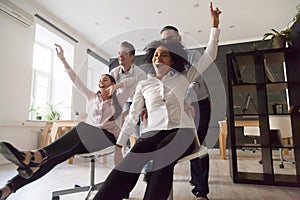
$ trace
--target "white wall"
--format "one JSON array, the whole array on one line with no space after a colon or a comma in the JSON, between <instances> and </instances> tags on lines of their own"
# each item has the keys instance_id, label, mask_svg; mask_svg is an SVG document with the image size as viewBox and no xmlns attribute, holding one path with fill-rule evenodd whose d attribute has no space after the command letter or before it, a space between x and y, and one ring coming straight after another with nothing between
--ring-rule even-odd
<instances>
[{"instance_id":1,"label":"white wall","mask_svg":"<svg viewBox=\"0 0 300 200\"><path fill-rule=\"evenodd\" d=\"M0 13L0 85L0 91L1 95L0 106L0 141L6 140L11 142L21 148L32 149L37 147L40 127L35 127L23 125L21 124L27 120L30 101L31 79L33 51L35 26L26 27L13 20L1 12ZM75 51L74 54L74 69L79 75L83 82L86 82L87 72L87 55L86 51L88 48L93 49L93 46L89 44L86 40L70 30L66 29L63 29L79 41L78 43L73 42ZM84 98L73 88L72 110L74 111L85 112L86 106ZM67 40L71 40L59 33L57 34ZM0 163L3 161L0 157Z\"/></svg>"},{"instance_id":2,"label":"white wall","mask_svg":"<svg viewBox=\"0 0 300 200\"><path fill-rule=\"evenodd\" d=\"M28 115L29 102L30 98L31 72L33 52L34 34L34 26L28 28L12 20L0 12L0 52L0 90L1 94L0 113L0 121L18 121L26 119Z\"/></svg>"}]
</instances>

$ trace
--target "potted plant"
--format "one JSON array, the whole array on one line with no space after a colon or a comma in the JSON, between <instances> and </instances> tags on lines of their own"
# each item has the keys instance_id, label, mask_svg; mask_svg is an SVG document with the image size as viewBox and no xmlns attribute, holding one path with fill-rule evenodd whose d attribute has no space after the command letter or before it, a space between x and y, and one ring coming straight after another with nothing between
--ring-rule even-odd
<instances>
[{"instance_id":1,"label":"potted plant","mask_svg":"<svg viewBox=\"0 0 300 200\"><path fill-rule=\"evenodd\" d=\"M300 4L296 6L296 13L292 20L288 22L287 27L287 28L280 31L273 29L269 29L272 31L270 32L265 33L262 40L265 40L271 37L272 45L275 48L285 48L287 43L290 47L292 44L292 34L291 25L299 18L300 12Z\"/></svg>"},{"instance_id":2,"label":"potted plant","mask_svg":"<svg viewBox=\"0 0 300 200\"><path fill-rule=\"evenodd\" d=\"M75 115L74 120L78 120L79 118L79 112L77 111L75 111Z\"/></svg>"},{"instance_id":3,"label":"potted plant","mask_svg":"<svg viewBox=\"0 0 300 200\"><path fill-rule=\"evenodd\" d=\"M272 32L265 33L263 39L264 40L268 39L270 36L272 41L272 46L275 48L284 48L286 47L286 43L290 46L292 45L291 40L291 30L292 29L288 28L281 31L280 32L274 29L270 29Z\"/></svg>"},{"instance_id":4,"label":"potted plant","mask_svg":"<svg viewBox=\"0 0 300 200\"><path fill-rule=\"evenodd\" d=\"M35 118L37 120L42 120L42 108L40 107L35 107L31 106L29 110L30 113L34 114L32 118L31 119Z\"/></svg>"},{"instance_id":5,"label":"potted plant","mask_svg":"<svg viewBox=\"0 0 300 200\"><path fill-rule=\"evenodd\" d=\"M56 105L51 104L53 103L47 103L47 107L48 106L46 111L45 118L45 119L50 120L59 120L61 116L57 107L58 105L62 103L62 102Z\"/></svg>"}]
</instances>

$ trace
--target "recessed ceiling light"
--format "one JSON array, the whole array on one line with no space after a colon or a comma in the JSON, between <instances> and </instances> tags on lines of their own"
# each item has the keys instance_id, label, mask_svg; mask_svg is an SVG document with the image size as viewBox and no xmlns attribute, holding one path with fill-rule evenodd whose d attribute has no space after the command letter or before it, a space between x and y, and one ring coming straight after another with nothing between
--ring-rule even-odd
<instances>
[{"instance_id":1,"label":"recessed ceiling light","mask_svg":"<svg viewBox=\"0 0 300 200\"><path fill-rule=\"evenodd\" d=\"M199 4L194 4L193 7L196 8L200 6Z\"/></svg>"},{"instance_id":2,"label":"recessed ceiling light","mask_svg":"<svg viewBox=\"0 0 300 200\"><path fill-rule=\"evenodd\" d=\"M162 11L158 11L157 14L162 14Z\"/></svg>"},{"instance_id":3,"label":"recessed ceiling light","mask_svg":"<svg viewBox=\"0 0 300 200\"><path fill-rule=\"evenodd\" d=\"M145 41L145 38L141 38L141 41Z\"/></svg>"},{"instance_id":4,"label":"recessed ceiling light","mask_svg":"<svg viewBox=\"0 0 300 200\"><path fill-rule=\"evenodd\" d=\"M230 25L229 28L234 28L235 26L234 25Z\"/></svg>"},{"instance_id":5,"label":"recessed ceiling light","mask_svg":"<svg viewBox=\"0 0 300 200\"><path fill-rule=\"evenodd\" d=\"M130 20L130 17L125 17L125 20Z\"/></svg>"},{"instance_id":6,"label":"recessed ceiling light","mask_svg":"<svg viewBox=\"0 0 300 200\"><path fill-rule=\"evenodd\" d=\"M200 33L203 31L201 30L196 31L199 33Z\"/></svg>"},{"instance_id":7,"label":"recessed ceiling light","mask_svg":"<svg viewBox=\"0 0 300 200\"><path fill-rule=\"evenodd\" d=\"M98 22L94 22L96 23L94 24L98 26L100 24Z\"/></svg>"}]
</instances>

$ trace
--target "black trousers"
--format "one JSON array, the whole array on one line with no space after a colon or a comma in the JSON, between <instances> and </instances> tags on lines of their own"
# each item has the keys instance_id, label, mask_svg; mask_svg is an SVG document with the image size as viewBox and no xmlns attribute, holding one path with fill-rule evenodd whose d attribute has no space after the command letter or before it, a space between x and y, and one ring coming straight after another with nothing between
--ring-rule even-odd
<instances>
[{"instance_id":1,"label":"black trousers","mask_svg":"<svg viewBox=\"0 0 300 200\"><path fill-rule=\"evenodd\" d=\"M195 186L193 190L193 193L199 193L197 194L203 197L206 197L209 192L208 177L209 179L209 154L205 154L199 158L194 158L196 159L191 160L190 171L191 169L191 181ZM197 128L197 133L200 143L205 145L205 140L209 126L210 119L211 115L211 107L209 98L196 102L192 103L195 109L195 124Z\"/></svg>"},{"instance_id":2,"label":"black trousers","mask_svg":"<svg viewBox=\"0 0 300 200\"><path fill-rule=\"evenodd\" d=\"M77 154L99 151L115 144L116 140L113 134L103 129L98 128L90 125L83 122L80 122L77 126L52 143L47 146L43 148L46 152L48 156L47 161L41 165L39 169L35 172L31 178L27 179L24 178L19 175L17 175L8 181L13 188L12 188L14 192L25 185L34 181L40 178L46 174L57 165L62 162Z\"/></svg>"},{"instance_id":3,"label":"black trousers","mask_svg":"<svg viewBox=\"0 0 300 200\"><path fill-rule=\"evenodd\" d=\"M168 198L172 186L174 166L180 158L192 152L194 148L194 131L191 129L173 129L171 130L165 130L145 133L138 139L136 143L120 164L113 169L106 179L104 184L100 189L94 198L94 200L120 200L129 193L134 187L145 164L152 160L153 164L151 168L149 179L143 200L164 200Z\"/></svg>"}]
</instances>

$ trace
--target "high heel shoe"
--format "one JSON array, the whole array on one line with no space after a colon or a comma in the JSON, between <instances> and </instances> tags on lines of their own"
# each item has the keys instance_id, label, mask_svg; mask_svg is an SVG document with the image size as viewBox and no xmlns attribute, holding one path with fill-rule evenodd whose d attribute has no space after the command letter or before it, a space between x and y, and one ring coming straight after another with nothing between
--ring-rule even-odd
<instances>
[{"instance_id":1,"label":"high heel shoe","mask_svg":"<svg viewBox=\"0 0 300 200\"><path fill-rule=\"evenodd\" d=\"M38 170L41 164L42 165L43 164L46 158L46 153L42 150L38 150L42 157L43 158L41 162L35 162L35 157L34 152L24 152L17 149L10 144L6 142L0 142L0 152L5 158L13 163L19 167L17 170L22 177L28 179L32 176L34 172Z\"/></svg>"}]
</instances>

